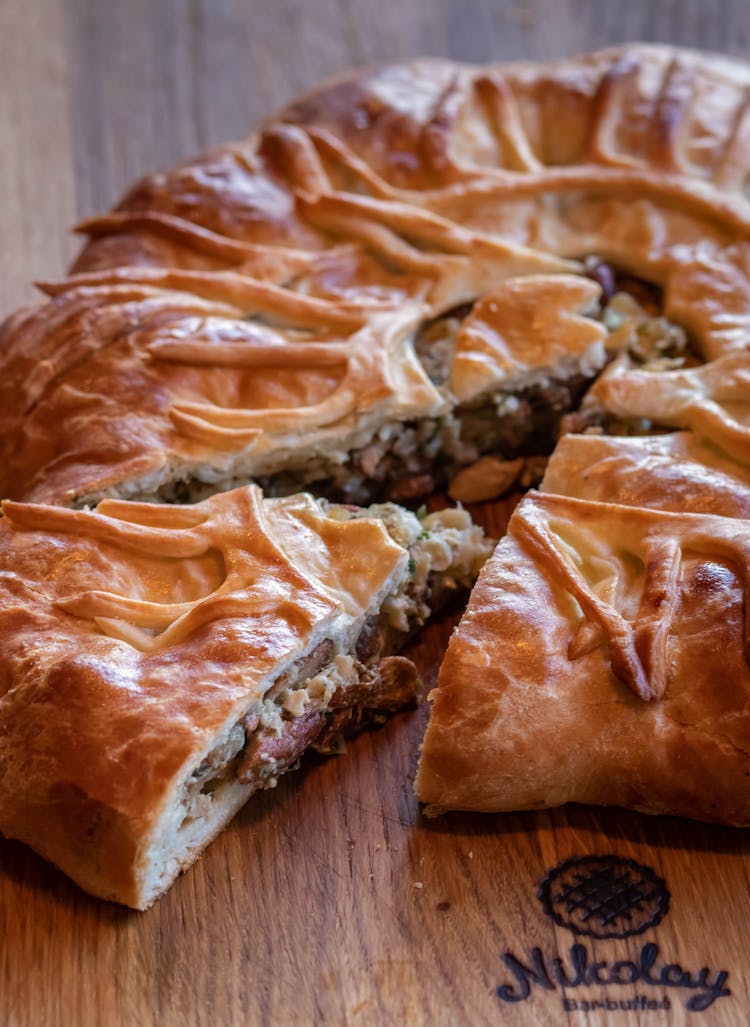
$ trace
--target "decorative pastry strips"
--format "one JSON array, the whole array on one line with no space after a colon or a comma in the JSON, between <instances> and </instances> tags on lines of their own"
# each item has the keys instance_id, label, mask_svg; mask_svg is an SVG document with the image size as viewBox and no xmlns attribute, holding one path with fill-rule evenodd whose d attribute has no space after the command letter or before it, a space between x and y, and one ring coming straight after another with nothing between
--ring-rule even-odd
<instances>
[{"instance_id":1,"label":"decorative pastry strips","mask_svg":"<svg viewBox=\"0 0 750 1027\"><path fill-rule=\"evenodd\" d=\"M601 502L611 502L678 512L703 513L750 519L750 466L733 459L712 442L687 431L669 434L638 437L615 437L603 435L566 435L558 443L549 461L540 488L545 492Z\"/></svg>"}]
</instances>

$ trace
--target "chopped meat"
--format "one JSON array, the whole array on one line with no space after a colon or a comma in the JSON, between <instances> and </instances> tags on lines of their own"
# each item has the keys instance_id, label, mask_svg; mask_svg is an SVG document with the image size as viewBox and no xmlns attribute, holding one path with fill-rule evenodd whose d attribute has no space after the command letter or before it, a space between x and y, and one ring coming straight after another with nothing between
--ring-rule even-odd
<instances>
[{"instance_id":1,"label":"chopped meat","mask_svg":"<svg viewBox=\"0 0 750 1027\"><path fill-rule=\"evenodd\" d=\"M319 752L339 751L342 732L349 734L370 722L376 712L392 712L414 704L417 692L417 672L413 662L403 657L386 657L375 668L368 668L360 663L356 664L357 677L350 683L338 686L332 694L326 711L314 710L299 717L282 720L280 730L258 726L244 748L236 772L237 779L242 783L256 782L262 785L264 778L277 777L298 760L306 749L312 746Z\"/></svg>"},{"instance_id":2,"label":"chopped meat","mask_svg":"<svg viewBox=\"0 0 750 1027\"><path fill-rule=\"evenodd\" d=\"M617 276L618 291L626 292L640 304L649 315L654 316L658 315L662 308L663 303L662 290L656 285L635 276L622 273Z\"/></svg>"},{"instance_id":3,"label":"chopped meat","mask_svg":"<svg viewBox=\"0 0 750 1027\"><path fill-rule=\"evenodd\" d=\"M400 656L385 657L374 669L359 666L359 679L353 683L337 687L329 701L329 709L338 709L355 705L371 709L381 709L393 711L413 703L416 695L418 676L416 667L411 660Z\"/></svg>"},{"instance_id":4,"label":"chopped meat","mask_svg":"<svg viewBox=\"0 0 750 1027\"><path fill-rule=\"evenodd\" d=\"M394 712L415 704L418 691L418 676L416 667L411 661L403 657L387 657L371 672L366 683L361 681L339 689L333 694L329 708L334 711L326 719L325 727L313 742L313 749L322 754L334 754L342 750L345 739L351 737L378 718L379 714Z\"/></svg>"},{"instance_id":5,"label":"chopped meat","mask_svg":"<svg viewBox=\"0 0 750 1027\"><path fill-rule=\"evenodd\" d=\"M275 694L295 683L313 676L321 670L330 660L333 654L333 642L329 639L325 639L312 650L294 663L291 668L277 679L274 685L273 692Z\"/></svg>"},{"instance_id":6,"label":"chopped meat","mask_svg":"<svg viewBox=\"0 0 750 1027\"><path fill-rule=\"evenodd\" d=\"M282 730L278 733L264 728L259 730L248 742L242 755L236 774L238 780L242 783L249 783L262 779L264 773L269 771L274 775L282 773L296 761L320 733L325 723L324 713L314 711L300 717L284 721Z\"/></svg>"},{"instance_id":7,"label":"chopped meat","mask_svg":"<svg viewBox=\"0 0 750 1027\"><path fill-rule=\"evenodd\" d=\"M534 454L548 454L554 445L562 418L570 411L578 407L593 379L593 374L586 375L571 368L566 372L562 365L555 374L551 372L511 391L500 391L479 406L467 406L461 410L462 440L481 454L491 450L507 459Z\"/></svg>"},{"instance_id":8,"label":"chopped meat","mask_svg":"<svg viewBox=\"0 0 750 1027\"><path fill-rule=\"evenodd\" d=\"M424 619L458 591L469 587L493 546L464 510L451 509L417 515L390 503L366 508L318 503L334 521L375 516L391 537L409 553L409 571L361 627L352 653L337 652L333 639L325 639L286 668L246 710L185 783L183 797L186 820L205 816L217 791L226 783L236 780L254 790L271 787L311 747L323 752L339 751L343 739L371 723L382 721L388 713L413 705L417 694L417 670L407 658L388 655L400 648Z\"/></svg>"},{"instance_id":9,"label":"chopped meat","mask_svg":"<svg viewBox=\"0 0 750 1027\"><path fill-rule=\"evenodd\" d=\"M424 473L405 478L395 482L387 488L386 495L389 500L398 501L408 500L421 497L435 490L436 486L435 478L432 474Z\"/></svg>"},{"instance_id":10,"label":"chopped meat","mask_svg":"<svg viewBox=\"0 0 750 1027\"><path fill-rule=\"evenodd\" d=\"M380 655L383 645L383 635L377 619L371 616L365 623L356 642L355 653L357 660L366 666L375 662Z\"/></svg>"}]
</instances>

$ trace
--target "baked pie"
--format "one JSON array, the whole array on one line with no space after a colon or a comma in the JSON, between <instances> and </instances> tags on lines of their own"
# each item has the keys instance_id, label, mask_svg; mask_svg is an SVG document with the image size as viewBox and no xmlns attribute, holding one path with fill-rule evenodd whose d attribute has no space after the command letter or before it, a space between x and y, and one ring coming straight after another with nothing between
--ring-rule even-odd
<instances>
[{"instance_id":1,"label":"baked pie","mask_svg":"<svg viewBox=\"0 0 750 1027\"><path fill-rule=\"evenodd\" d=\"M468 585L486 546L460 511L440 515L431 528L389 504L446 489L457 500L478 501L544 481L522 504L480 581L443 666L417 781L418 796L434 808L537 808L576 798L743 824L748 818L747 679L743 603L747 553L750 289L750 69L736 61L661 47L632 46L541 65L474 67L428 60L375 68L339 79L294 103L250 138L139 182L114 210L81 225L89 240L67 278L42 284L48 301L13 315L0 329L0 494L9 500L0 529L4 621L0 827L31 842L95 893L145 906L254 789L273 779L307 744L334 745L340 725L362 718L362 694L412 696L411 671L390 653L454 582ZM430 542L434 570L403 601L420 612L397 614L410 565ZM79 732L99 773L93 782L66 739ZM119 757L132 761L148 789L123 778ZM19 764L19 745L36 754L30 768Z\"/></svg>"}]
</instances>

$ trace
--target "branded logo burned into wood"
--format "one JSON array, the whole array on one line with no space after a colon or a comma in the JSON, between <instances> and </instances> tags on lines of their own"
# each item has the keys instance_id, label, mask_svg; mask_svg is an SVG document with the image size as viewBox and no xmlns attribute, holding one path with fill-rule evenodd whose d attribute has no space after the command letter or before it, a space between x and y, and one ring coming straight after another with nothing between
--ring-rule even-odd
<instances>
[{"instance_id":1,"label":"branded logo burned into wood","mask_svg":"<svg viewBox=\"0 0 750 1027\"><path fill-rule=\"evenodd\" d=\"M604 953L590 951L585 942L576 941L565 955L533 946L523 957L507 950L501 957L510 978L496 988L497 998L504 1003L518 1003L530 999L534 990L560 993L564 1011L622 1010L668 1011L673 1003L666 992L676 989L684 994L684 1007L692 1012L706 1011L717 999L730 996L727 970L714 971L706 964L694 972L663 956L657 943L644 941L640 948L614 960L597 958ZM590 855L562 862L548 872L537 891L544 910L555 922L578 935L586 935L598 939L620 939L640 934L659 923L669 909L670 895L665 883L648 867L615 855ZM644 992L618 997L620 988L642 987ZM586 997L576 998L570 992L583 987Z\"/></svg>"},{"instance_id":2,"label":"branded logo burned into wood","mask_svg":"<svg viewBox=\"0 0 750 1027\"><path fill-rule=\"evenodd\" d=\"M561 926L579 934L601 939L622 938L641 933L659 923L669 908L670 894L664 881L649 868L634 861L613 855L602 855L570 859L554 867L543 880L539 888L539 897L545 912Z\"/></svg>"}]
</instances>

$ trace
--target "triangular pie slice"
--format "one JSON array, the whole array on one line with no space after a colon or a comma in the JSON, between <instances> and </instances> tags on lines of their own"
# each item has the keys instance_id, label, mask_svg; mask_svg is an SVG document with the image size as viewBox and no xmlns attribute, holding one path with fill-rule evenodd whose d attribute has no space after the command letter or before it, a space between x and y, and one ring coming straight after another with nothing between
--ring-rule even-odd
<instances>
[{"instance_id":1,"label":"triangular pie slice","mask_svg":"<svg viewBox=\"0 0 750 1027\"><path fill-rule=\"evenodd\" d=\"M746 594L750 564L750 525L747 521L699 514L679 514L531 493L516 510L507 533L484 568L441 668L416 783L417 795L431 813L453 809L500 811L547 808L570 802L608 804L735 825L750 823L750 683Z\"/></svg>"},{"instance_id":2,"label":"triangular pie slice","mask_svg":"<svg viewBox=\"0 0 750 1027\"><path fill-rule=\"evenodd\" d=\"M0 528L0 674L0 830L29 844L93 894L144 909L190 864L253 792L273 786L310 746L333 752L351 730L414 702L417 670L409 660L391 655L448 595L470 584L488 550L482 535L463 511L445 511L422 519L391 504L367 510L326 506L305 495L265 501L258 490L248 486L191 506L159 506L106 500L94 511L76 511L31 504L5 503Z\"/></svg>"}]
</instances>

